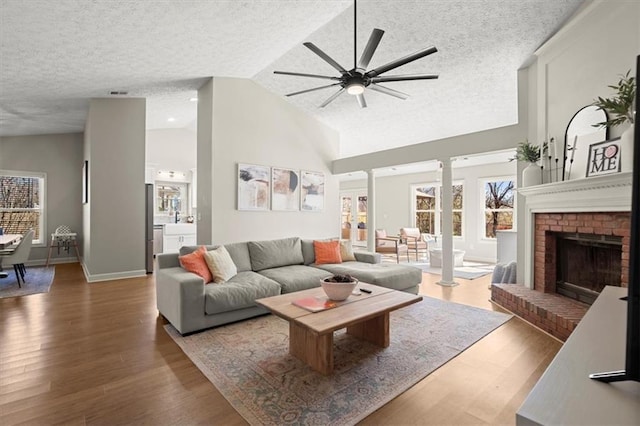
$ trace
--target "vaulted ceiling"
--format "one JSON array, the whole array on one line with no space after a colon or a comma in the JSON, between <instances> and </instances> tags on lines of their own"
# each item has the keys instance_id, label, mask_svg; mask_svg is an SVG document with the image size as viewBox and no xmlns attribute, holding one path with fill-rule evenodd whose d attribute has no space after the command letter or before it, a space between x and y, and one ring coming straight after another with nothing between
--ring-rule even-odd
<instances>
[{"instance_id":1,"label":"vaulted ceiling","mask_svg":"<svg viewBox=\"0 0 640 426\"><path fill-rule=\"evenodd\" d=\"M349 70L353 67L354 47L353 0L312 1L286 0L243 1L161 0L138 1L76 0L0 0L0 136L82 132L90 97L107 97L111 91L127 91L129 96L147 98L147 127L151 129L191 126L196 116L197 103L188 101L209 76L251 78L278 95L328 84L326 80L274 75L274 70L337 76L337 71L301 44L309 40ZM345 157L513 124L517 119L517 69L574 13L584 0L440 0L424 1L360 0L357 4L357 54L358 58L374 27L386 31L371 62L370 69L432 45L439 51L399 68L387 74L435 73L441 76L437 80L394 82L385 85L411 95L406 101L368 90L364 92L368 108L360 108L354 97L345 93L324 108L317 107L336 90L332 88L285 98L341 133L340 157Z\"/></svg>"}]
</instances>

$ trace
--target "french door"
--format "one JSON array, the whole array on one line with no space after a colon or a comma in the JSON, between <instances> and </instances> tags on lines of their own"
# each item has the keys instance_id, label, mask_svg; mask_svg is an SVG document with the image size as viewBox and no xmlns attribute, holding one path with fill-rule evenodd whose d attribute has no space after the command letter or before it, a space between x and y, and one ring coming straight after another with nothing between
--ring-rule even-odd
<instances>
[{"instance_id":1,"label":"french door","mask_svg":"<svg viewBox=\"0 0 640 426\"><path fill-rule=\"evenodd\" d=\"M341 204L341 238L351 240L354 245L362 246L366 246L367 242L367 192L362 191L342 191L340 196Z\"/></svg>"}]
</instances>

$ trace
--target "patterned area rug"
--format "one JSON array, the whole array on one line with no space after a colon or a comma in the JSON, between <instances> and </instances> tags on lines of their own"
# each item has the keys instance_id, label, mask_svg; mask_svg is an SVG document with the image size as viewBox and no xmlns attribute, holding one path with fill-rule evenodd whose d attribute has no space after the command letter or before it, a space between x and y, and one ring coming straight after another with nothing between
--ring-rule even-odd
<instances>
[{"instance_id":1,"label":"patterned area rug","mask_svg":"<svg viewBox=\"0 0 640 426\"><path fill-rule=\"evenodd\" d=\"M52 284L55 272L55 266L48 267L26 267L25 281L20 289L13 268L7 269L3 272L9 273L7 278L0 278L0 298L5 298L23 296L33 294L50 292L49 291Z\"/></svg>"},{"instance_id":2,"label":"patterned area rug","mask_svg":"<svg viewBox=\"0 0 640 426\"><path fill-rule=\"evenodd\" d=\"M387 348L380 348L349 336L342 329L334 335L334 374L327 377L315 372L288 353L288 322L273 315L263 316L183 337L170 325L164 327L185 353L245 419L252 425L266 425L299 424L306 425L355 424L406 390L490 332L510 319L509 315L425 297L423 301L391 313L391 345Z\"/></svg>"}]
</instances>

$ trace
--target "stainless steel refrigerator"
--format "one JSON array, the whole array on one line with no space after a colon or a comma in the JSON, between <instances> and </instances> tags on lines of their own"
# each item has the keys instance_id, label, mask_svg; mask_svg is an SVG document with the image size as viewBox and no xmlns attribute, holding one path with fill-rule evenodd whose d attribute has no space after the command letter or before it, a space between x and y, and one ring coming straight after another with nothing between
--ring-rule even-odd
<instances>
[{"instance_id":1,"label":"stainless steel refrigerator","mask_svg":"<svg viewBox=\"0 0 640 426\"><path fill-rule=\"evenodd\" d=\"M153 273L154 255L154 250L153 243L154 243L153 216L154 184L145 184L145 253L146 273Z\"/></svg>"}]
</instances>

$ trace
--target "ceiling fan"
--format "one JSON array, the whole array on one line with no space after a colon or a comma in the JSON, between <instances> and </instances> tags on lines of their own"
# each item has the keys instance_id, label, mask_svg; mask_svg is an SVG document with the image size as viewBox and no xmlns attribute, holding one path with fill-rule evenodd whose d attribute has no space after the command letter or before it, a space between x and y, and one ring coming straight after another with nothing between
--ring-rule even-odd
<instances>
[{"instance_id":1,"label":"ceiling fan","mask_svg":"<svg viewBox=\"0 0 640 426\"><path fill-rule=\"evenodd\" d=\"M304 45L333 67L340 72L340 76L328 76L294 72L274 71L274 74L278 74L332 80L336 81L335 83L286 94L286 96L293 96L340 85L340 89L324 101L319 107L324 107L334 100L344 92L355 96L361 108L367 107L364 95L365 89L369 89L405 100L410 96L399 91L381 85L378 83L400 81L437 79L439 75L427 74L381 76L386 72L436 52L438 51L434 46L428 47L368 71L367 68L382 38L384 31L378 28L374 28L360 59L356 62L357 18L357 6L354 0L354 66L352 70L347 70L323 51L311 42L305 42Z\"/></svg>"}]
</instances>

